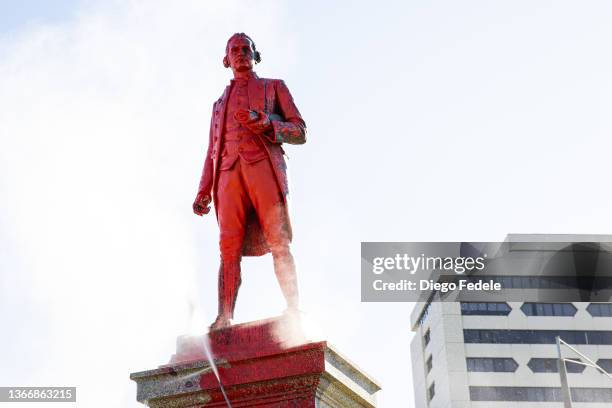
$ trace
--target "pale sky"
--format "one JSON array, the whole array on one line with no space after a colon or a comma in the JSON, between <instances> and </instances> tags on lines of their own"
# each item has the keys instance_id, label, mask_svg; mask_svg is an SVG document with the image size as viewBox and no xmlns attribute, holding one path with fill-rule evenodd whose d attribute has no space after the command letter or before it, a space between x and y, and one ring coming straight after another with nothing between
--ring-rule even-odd
<instances>
[{"instance_id":1,"label":"pale sky","mask_svg":"<svg viewBox=\"0 0 612 408\"><path fill-rule=\"evenodd\" d=\"M215 316L219 234L214 216L202 219L190 213L205 153L212 102L219 97L231 74L221 66L225 42L231 33L244 31L253 37L264 59L257 69L259 76L285 79L307 123L310 135L306 145L288 147L294 245L304 311L318 324L326 339L383 385L378 397L381 408L413 407L409 349L411 304L365 304L360 302L360 241L500 241L509 233L612 233L612 194L609 185L612 120L612 53L612 4L606 1L414 1L410 2L166 1L40 1L0 2L0 325L0 386L77 385L79 407L138 407L129 374L168 362L176 336L198 326L202 332ZM268 257L245 259L243 283L236 311L239 322L277 315L284 307ZM189 320L189 304L196 305L196 318Z\"/></svg>"}]
</instances>

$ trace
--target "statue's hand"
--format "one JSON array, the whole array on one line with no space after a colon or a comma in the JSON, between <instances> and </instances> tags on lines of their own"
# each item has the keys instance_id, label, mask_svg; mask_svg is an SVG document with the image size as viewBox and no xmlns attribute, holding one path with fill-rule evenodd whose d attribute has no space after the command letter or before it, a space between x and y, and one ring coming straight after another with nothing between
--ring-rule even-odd
<instances>
[{"instance_id":1,"label":"statue's hand","mask_svg":"<svg viewBox=\"0 0 612 408\"><path fill-rule=\"evenodd\" d=\"M256 111L245 109L240 109L235 113L234 117L237 121L250 130L256 134L260 134L267 131L272 129L272 125L269 117L267 113L263 111Z\"/></svg>"},{"instance_id":2,"label":"statue's hand","mask_svg":"<svg viewBox=\"0 0 612 408\"><path fill-rule=\"evenodd\" d=\"M253 123L259 120L260 116L258 112L253 110L247 109L242 108L237 110L234 114L234 119L241 124L245 125L246 124Z\"/></svg>"},{"instance_id":3,"label":"statue's hand","mask_svg":"<svg viewBox=\"0 0 612 408\"><path fill-rule=\"evenodd\" d=\"M201 216L209 213L210 209L211 198L209 194L202 193L198 193L198 194L193 204L193 210L195 214Z\"/></svg>"}]
</instances>

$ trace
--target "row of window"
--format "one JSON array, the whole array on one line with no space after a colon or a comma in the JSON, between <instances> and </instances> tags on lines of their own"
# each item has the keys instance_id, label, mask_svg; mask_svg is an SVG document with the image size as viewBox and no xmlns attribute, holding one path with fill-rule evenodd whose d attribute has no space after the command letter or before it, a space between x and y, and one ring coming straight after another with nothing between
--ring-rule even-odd
<instances>
[{"instance_id":1,"label":"row of window","mask_svg":"<svg viewBox=\"0 0 612 408\"><path fill-rule=\"evenodd\" d=\"M596 362L596 363L607 372L607 373L612 374L612 359L601 359Z\"/></svg>"},{"instance_id":2,"label":"row of window","mask_svg":"<svg viewBox=\"0 0 612 408\"><path fill-rule=\"evenodd\" d=\"M467 372L515 372L519 365L513 358L468 357L466 360ZM558 373L558 359L554 358L531 358L527 364L530 370L535 373ZM566 360L566 369L568 373L581 373L585 370L586 366L582 364L576 364ZM607 372L612 374L612 359L599 359L596 363ZM428 374L433 368L432 356L430 355L425 362L426 374ZM580 362L580 359L568 359Z\"/></svg>"},{"instance_id":3,"label":"row of window","mask_svg":"<svg viewBox=\"0 0 612 408\"><path fill-rule=\"evenodd\" d=\"M574 316L577 310L571 303L524 303L521 309L526 316ZM512 308L505 302L461 302L461 311L462 315L501 315L506 316L511 312ZM590 303L586 310L592 317L612 317L612 303ZM428 303L419 319L419 324L421 327L428 316L431 304L432 303Z\"/></svg>"},{"instance_id":4,"label":"row of window","mask_svg":"<svg viewBox=\"0 0 612 408\"><path fill-rule=\"evenodd\" d=\"M527 364L530 369L535 373L558 373L558 359L552 358L533 358ZM570 361L565 361L566 371L569 373L581 373L587 368L584 365L571 363ZM579 359L572 359L576 361L582 361Z\"/></svg>"},{"instance_id":5,"label":"row of window","mask_svg":"<svg viewBox=\"0 0 612 408\"><path fill-rule=\"evenodd\" d=\"M563 401L561 389L557 387L489 387L469 386L470 398L473 401L520 401L543 402L549 401L558 402ZM573 402L612 402L612 388L571 388L571 394Z\"/></svg>"},{"instance_id":6,"label":"row of window","mask_svg":"<svg viewBox=\"0 0 612 408\"><path fill-rule=\"evenodd\" d=\"M597 317L612 317L612 304L608 303L591 303L587 308L587 310L592 316Z\"/></svg>"},{"instance_id":7,"label":"row of window","mask_svg":"<svg viewBox=\"0 0 612 408\"><path fill-rule=\"evenodd\" d=\"M425 363L426 369L426 374L430 372L432 370L433 366L432 356L430 355L426 361L426 365Z\"/></svg>"},{"instance_id":8,"label":"row of window","mask_svg":"<svg viewBox=\"0 0 612 408\"><path fill-rule=\"evenodd\" d=\"M483 276L473 275L471 276L462 277L470 282L489 281L501 284L502 289L579 289L593 291L600 289L608 288L612 286L612 277L604 276L598 276L594 277L588 276Z\"/></svg>"},{"instance_id":9,"label":"row of window","mask_svg":"<svg viewBox=\"0 0 612 408\"><path fill-rule=\"evenodd\" d=\"M504 358L470 357L466 359L467 371L472 372L515 372L519 366L513 358ZM535 373L558 373L558 359L554 358L531 358L527 364L531 371ZM581 373L585 370L586 366L566 361L566 368L568 373ZM612 374L612 359L599 359L596 363L607 372ZM580 359L573 360L580 362Z\"/></svg>"},{"instance_id":10,"label":"row of window","mask_svg":"<svg viewBox=\"0 0 612 408\"><path fill-rule=\"evenodd\" d=\"M418 322L419 326L422 326L427 319L428 316L430 311L431 306L431 302L428 302L424 308L422 312Z\"/></svg>"},{"instance_id":11,"label":"row of window","mask_svg":"<svg viewBox=\"0 0 612 408\"><path fill-rule=\"evenodd\" d=\"M514 372L518 367L518 365L514 359L510 358L466 358L467 371L472 372Z\"/></svg>"},{"instance_id":12,"label":"row of window","mask_svg":"<svg viewBox=\"0 0 612 408\"><path fill-rule=\"evenodd\" d=\"M574 316L577 311L576 307L571 303L544 303L526 302L521 307L522 312L527 316ZM461 315L501 315L506 316L511 312L512 308L505 302L461 302ZM612 317L612 303L590 303L586 310L592 317Z\"/></svg>"},{"instance_id":13,"label":"row of window","mask_svg":"<svg viewBox=\"0 0 612 408\"><path fill-rule=\"evenodd\" d=\"M512 309L507 303L503 302L461 302L461 315L501 315L505 316L509 314Z\"/></svg>"},{"instance_id":14,"label":"row of window","mask_svg":"<svg viewBox=\"0 0 612 408\"><path fill-rule=\"evenodd\" d=\"M517 330L495 329L464 329L464 343L471 343L517 344L555 344L557 335L566 343L573 344L612 345L612 331L591 331L569 330Z\"/></svg>"},{"instance_id":15,"label":"row of window","mask_svg":"<svg viewBox=\"0 0 612 408\"><path fill-rule=\"evenodd\" d=\"M524 303L521 307L521 309L526 316L574 316L577 311L576 307L570 303Z\"/></svg>"}]
</instances>

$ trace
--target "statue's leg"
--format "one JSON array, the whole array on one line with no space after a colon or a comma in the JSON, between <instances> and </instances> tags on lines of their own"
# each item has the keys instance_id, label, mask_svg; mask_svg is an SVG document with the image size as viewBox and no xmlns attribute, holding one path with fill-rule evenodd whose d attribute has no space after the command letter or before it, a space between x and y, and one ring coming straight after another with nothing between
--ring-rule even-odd
<instances>
[{"instance_id":1,"label":"statue's leg","mask_svg":"<svg viewBox=\"0 0 612 408\"><path fill-rule=\"evenodd\" d=\"M222 260L220 266L218 280L218 314L216 320L211 326L211 330L219 329L225 327L230 326L232 322L238 292L241 282L240 260Z\"/></svg>"},{"instance_id":2,"label":"statue's leg","mask_svg":"<svg viewBox=\"0 0 612 408\"><path fill-rule=\"evenodd\" d=\"M220 230L220 241L221 263L219 272L218 297L218 315L211 327L212 330L229 326L233 317L238 291L241 281L241 272L240 268L241 252L245 233L246 219L246 213L252 207L242 181L240 162L236 162L232 168L220 172L217 194L217 211Z\"/></svg>"},{"instance_id":3,"label":"statue's leg","mask_svg":"<svg viewBox=\"0 0 612 408\"><path fill-rule=\"evenodd\" d=\"M275 175L269 160L262 160L252 164L243 166L243 173L250 200L255 209L264 235L272 253L275 273L289 310L297 310L299 302L299 294L294 260L289 248L290 240L288 215L283 196L277 184Z\"/></svg>"},{"instance_id":4,"label":"statue's leg","mask_svg":"<svg viewBox=\"0 0 612 408\"><path fill-rule=\"evenodd\" d=\"M287 307L289 311L297 311L299 303L299 296L296 271L293 257L288 246L271 247L274 265L275 274L279 283L279 285L287 303Z\"/></svg>"}]
</instances>

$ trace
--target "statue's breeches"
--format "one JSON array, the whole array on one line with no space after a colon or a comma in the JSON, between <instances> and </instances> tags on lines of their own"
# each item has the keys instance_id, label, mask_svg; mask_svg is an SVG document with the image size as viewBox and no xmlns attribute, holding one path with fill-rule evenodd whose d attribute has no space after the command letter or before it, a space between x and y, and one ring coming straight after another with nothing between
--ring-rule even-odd
<instances>
[{"instance_id":1,"label":"statue's breeches","mask_svg":"<svg viewBox=\"0 0 612 408\"><path fill-rule=\"evenodd\" d=\"M260 227L273 255L278 254L284 254L288 249L290 241L290 231L284 198L280 190L271 163L267 158L250 164L239 159L230 169L220 171L217 188L217 211L220 230L220 244L221 258L225 261L235 261L240 259L244 238L249 217L256 217Z\"/></svg>"}]
</instances>

